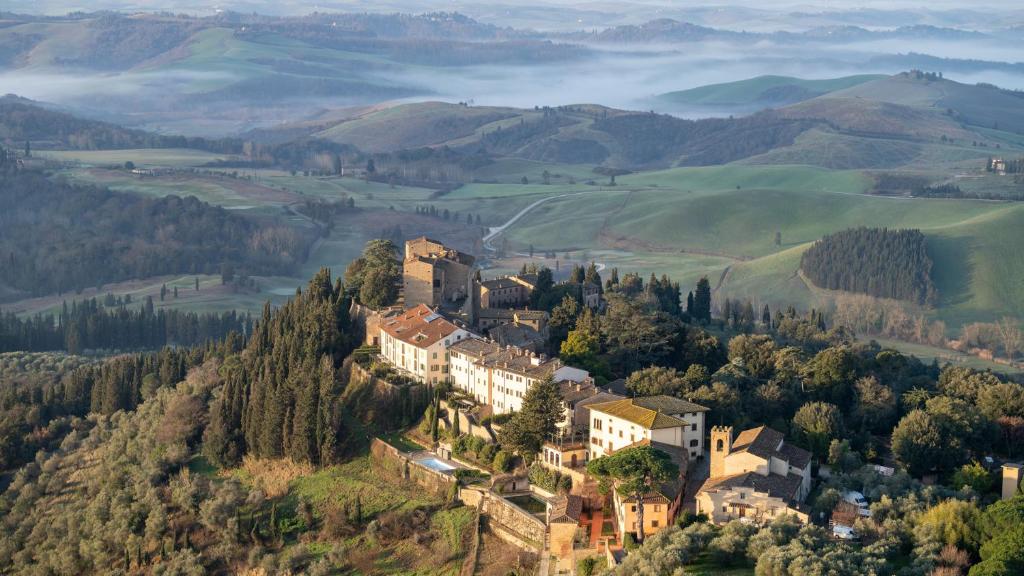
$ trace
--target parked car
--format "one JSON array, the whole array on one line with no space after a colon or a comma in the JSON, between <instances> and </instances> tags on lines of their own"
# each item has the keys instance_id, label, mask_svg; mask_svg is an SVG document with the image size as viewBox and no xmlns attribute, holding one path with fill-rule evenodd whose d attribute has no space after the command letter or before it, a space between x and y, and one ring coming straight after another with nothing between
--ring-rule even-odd
<instances>
[{"instance_id":1,"label":"parked car","mask_svg":"<svg viewBox=\"0 0 1024 576\"><path fill-rule=\"evenodd\" d=\"M844 501L854 505L858 508L858 515L865 517L870 517L871 513L868 502L862 493L855 491L847 491L843 493L843 499Z\"/></svg>"},{"instance_id":2,"label":"parked car","mask_svg":"<svg viewBox=\"0 0 1024 576\"><path fill-rule=\"evenodd\" d=\"M842 540L849 540L847 541L857 540L859 536L853 527L837 524L832 527L832 534L834 538Z\"/></svg>"}]
</instances>

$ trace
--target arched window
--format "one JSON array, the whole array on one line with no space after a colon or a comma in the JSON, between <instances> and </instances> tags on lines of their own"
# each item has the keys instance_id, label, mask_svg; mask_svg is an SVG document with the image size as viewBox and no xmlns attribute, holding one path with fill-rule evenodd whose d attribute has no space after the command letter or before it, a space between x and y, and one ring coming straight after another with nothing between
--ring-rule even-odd
<instances>
[{"instance_id":1,"label":"arched window","mask_svg":"<svg viewBox=\"0 0 1024 576\"><path fill-rule=\"evenodd\" d=\"M723 439L719 439L717 440L716 451L720 452L724 450L724 441Z\"/></svg>"}]
</instances>

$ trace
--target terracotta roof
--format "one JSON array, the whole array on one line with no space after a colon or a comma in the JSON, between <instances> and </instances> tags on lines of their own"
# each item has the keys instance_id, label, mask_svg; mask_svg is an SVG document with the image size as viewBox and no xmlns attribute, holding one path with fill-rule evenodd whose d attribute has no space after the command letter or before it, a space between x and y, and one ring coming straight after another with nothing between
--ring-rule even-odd
<instances>
[{"instance_id":1,"label":"terracotta roof","mask_svg":"<svg viewBox=\"0 0 1024 576\"><path fill-rule=\"evenodd\" d=\"M666 395L658 395L654 396L633 398L634 404L664 413L673 415L678 414L702 412L709 411L709 408L681 399Z\"/></svg>"},{"instance_id":2,"label":"terracotta roof","mask_svg":"<svg viewBox=\"0 0 1024 576\"><path fill-rule=\"evenodd\" d=\"M548 358L536 355L525 349L501 345L494 342L471 338L453 344L450 348L451 352L464 353L473 357L477 364L539 380L545 378L564 366L557 358Z\"/></svg>"},{"instance_id":3,"label":"terracotta roof","mask_svg":"<svg viewBox=\"0 0 1024 576\"><path fill-rule=\"evenodd\" d=\"M460 328L424 304L421 304L396 317L382 320L380 327L388 334L397 339L420 348L426 348L456 332Z\"/></svg>"},{"instance_id":4,"label":"terracotta roof","mask_svg":"<svg viewBox=\"0 0 1024 576\"><path fill-rule=\"evenodd\" d=\"M773 473L766 476L751 472L708 478L697 492L711 491L721 489L750 488L756 492L779 498L787 502L793 502L796 498L802 483L802 476L795 474L782 475Z\"/></svg>"},{"instance_id":5,"label":"terracotta roof","mask_svg":"<svg viewBox=\"0 0 1024 576\"><path fill-rule=\"evenodd\" d=\"M583 504L583 499L579 496L570 494L558 498L552 506L549 518L549 523L568 523L577 524L581 516Z\"/></svg>"},{"instance_id":6,"label":"terracotta roof","mask_svg":"<svg viewBox=\"0 0 1024 576\"><path fill-rule=\"evenodd\" d=\"M733 444L732 452L740 452L744 451L750 453L766 458L771 457L784 442L784 434L766 426L759 427L745 430L738 435Z\"/></svg>"},{"instance_id":7,"label":"terracotta roof","mask_svg":"<svg viewBox=\"0 0 1024 576\"><path fill-rule=\"evenodd\" d=\"M573 408L579 402L590 398L595 395L596 391L594 385L580 385L579 383L568 381L560 382L560 390L563 400Z\"/></svg>"},{"instance_id":8,"label":"terracotta roof","mask_svg":"<svg viewBox=\"0 0 1024 576\"><path fill-rule=\"evenodd\" d=\"M524 288L523 285L510 278L503 277L501 278L497 278L481 282L481 285L489 290L512 288Z\"/></svg>"},{"instance_id":9,"label":"terracotta roof","mask_svg":"<svg viewBox=\"0 0 1024 576\"><path fill-rule=\"evenodd\" d=\"M511 309L499 308L481 308L477 316L482 319L513 319L515 311Z\"/></svg>"},{"instance_id":10,"label":"terracotta roof","mask_svg":"<svg viewBox=\"0 0 1024 576\"><path fill-rule=\"evenodd\" d=\"M508 324L504 324L490 329L489 334L491 338L504 345L511 345L516 347L525 348L537 347L543 345L546 341L543 335L532 327L524 325Z\"/></svg>"},{"instance_id":11,"label":"terracotta roof","mask_svg":"<svg viewBox=\"0 0 1024 576\"><path fill-rule=\"evenodd\" d=\"M766 459L775 457L789 462L791 466L802 469L810 462L811 456L810 452L796 446L784 443L784 434L766 426L745 430L739 434L733 444L731 452L747 452Z\"/></svg>"},{"instance_id":12,"label":"terracotta roof","mask_svg":"<svg viewBox=\"0 0 1024 576\"><path fill-rule=\"evenodd\" d=\"M582 400L577 403L577 407L588 407L591 405L599 404L625 399L623 396L608 392L598 391L597 393L589 398Z\"/></svg>"},{"instance_id":13,"label":"terracotta roof","mask_svg":"<svg viewBox=\"0 0 1024 576\"><path fill-rule=\"evenodd\" d=\"M658 429L678 427L686 425L684 420L636 404L634 399L625 399L615 401L590 405L590 411L597 411L623 419L639 425L647 429Z\"/></svg>"}]
</instances>

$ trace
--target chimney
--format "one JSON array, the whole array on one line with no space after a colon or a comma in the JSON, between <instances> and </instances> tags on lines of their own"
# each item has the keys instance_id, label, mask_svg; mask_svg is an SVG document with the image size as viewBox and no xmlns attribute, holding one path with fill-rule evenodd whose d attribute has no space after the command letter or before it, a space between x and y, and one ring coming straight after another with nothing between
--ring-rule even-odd
<instances>
[{"instance_id":1,"label":"chimney","mask_svg":"<svg viewBox=\"0 0 1024 576\"><path fill-rule=\"evenodd\" d=\"M1024 464L1002 464L1002 499L1007 500L1012 498L1017 494L1021 488L1022 477L1024 477Z\"/></svg>"}]
</instances>

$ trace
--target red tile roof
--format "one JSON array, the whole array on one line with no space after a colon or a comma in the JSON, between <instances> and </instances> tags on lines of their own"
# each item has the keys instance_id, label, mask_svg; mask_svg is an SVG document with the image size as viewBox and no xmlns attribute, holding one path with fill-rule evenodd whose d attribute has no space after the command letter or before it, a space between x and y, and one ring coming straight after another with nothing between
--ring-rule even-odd
<instances>
[{"instance_id":1,"label":"red tile roof","mask_svg":"<svg viewBox=\"0 0 1024 576\"><path fill-rule=\"evenodd\" d=\"M426 348L456 332L460 328L424 304L420 304L398 316L381 321L381 329L393 337L397 339L420 348Z\"/></svg>"}]
</instances>

